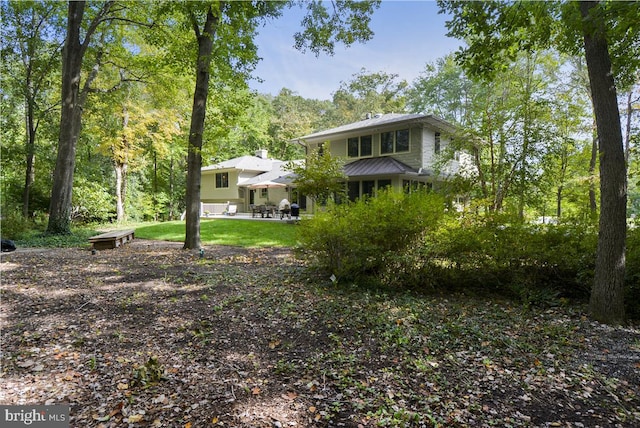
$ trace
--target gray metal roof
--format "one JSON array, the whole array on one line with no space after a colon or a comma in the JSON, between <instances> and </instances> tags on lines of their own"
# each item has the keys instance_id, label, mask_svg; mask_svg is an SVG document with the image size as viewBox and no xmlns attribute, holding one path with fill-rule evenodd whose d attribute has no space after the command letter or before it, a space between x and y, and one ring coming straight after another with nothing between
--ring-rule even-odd
<instances>
[{"instance_id":1,"label":"gray metal roof","mask_svg":"<svg viewBox=\"0 0 640 428\"><path fill-rule=\"evenodd\" d=\"M456 128L448 122L433 115L415 114L406 114L391 113L376 115L367 119L326 130L293 139L294 141L309 140L315 140L339 134L348 133L359 131L371 130L384 127L406 123L420 123L427 124L439 130L447 132L453 132Z\"/></svg>"},{"instance_id":2,"label":"gray metal roof","mask_svg":"<svg viewBox=\"0 0 640 428\"><path fill-rule=\"evenodd\" d=\"M417 175L419 171L391 157L379 157L375 158L371 158L361 159L344 165L344 173L349 177L384 175L389 175L408 174Z\"/></svg>"}]
</instances>

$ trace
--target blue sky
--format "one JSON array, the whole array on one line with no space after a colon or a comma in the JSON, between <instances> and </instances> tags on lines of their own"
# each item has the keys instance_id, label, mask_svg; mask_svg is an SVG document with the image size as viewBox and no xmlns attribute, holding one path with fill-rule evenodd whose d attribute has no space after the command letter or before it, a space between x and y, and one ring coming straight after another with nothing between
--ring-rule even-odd
<instances>
[{"instance_id":1,"label":"blue sky","mask_svg":"<svg viewBox=\"0 0 640 428\"><path fill-rule=\"evenodd\" d=\"M276 95L284 86L306 98L331 99L331 94L337 90L341 81L348 81L363 68L370 72L381 71L398 75L410 83L420 74L426 64L457 50L462 42L446 37L445 15L438 14L438 7L435 1L384 0L374 14L370 27L375 33L374 38L365 44L356 44L348 48L337 46L333 57L322 53L318 58L311 52L301 53L293 48L293 35L299 28L299 24L303 11L297 8L286 10L282 17L272 21L262 28L256 41L262 58L253 75L264 79L262 83L254 81L249 85L258 92Z\"/></svg>"}]
</instances>

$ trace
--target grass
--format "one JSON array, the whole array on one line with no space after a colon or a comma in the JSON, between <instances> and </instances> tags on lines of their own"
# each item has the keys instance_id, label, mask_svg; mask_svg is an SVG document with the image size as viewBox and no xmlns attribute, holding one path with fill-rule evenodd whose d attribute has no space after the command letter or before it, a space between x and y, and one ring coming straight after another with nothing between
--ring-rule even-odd
<instances>
[{"instance_id":1,"label":"grass","mask_svg":"<svg viewBox=\"0 0 640 428\"><path fill-rule=\"evenodd\" d=\"M251 248L278 247L292 247L296 245L296 236L297 226L283 222L269 222L234 219L209 219L201 221L200 233L202 245L227 245ZM108 227L95 226L90 228L77 228L73 230L71 235L47 235L41 231L34 230L23 234L20 238L15 240L17 247L50 247L55 248L88 246L88 238L101 232L97 231ZM125 228L134 227L136 238L182 242L185 238L185 223L180 221L157 223L140 223L121 226ZM109 225L108 229L114 229L113 225Z\"/></svg>"},{"instance_id":2,"label":"grass","mask_svg":"<svg viewBox=\"0 0 640 428\"><path fill-rule=\"evenodd\" d=\"M201 221L200 228L201 241L203 245L229 245L245 247L293 247L296 243L296 226L285 222L269 222L233 219L210 219ZM185 240L185 223L180 221L147 224L136 227L135 237L156 240L161 240L181 242Z\"/></svg>"}]
</instances>

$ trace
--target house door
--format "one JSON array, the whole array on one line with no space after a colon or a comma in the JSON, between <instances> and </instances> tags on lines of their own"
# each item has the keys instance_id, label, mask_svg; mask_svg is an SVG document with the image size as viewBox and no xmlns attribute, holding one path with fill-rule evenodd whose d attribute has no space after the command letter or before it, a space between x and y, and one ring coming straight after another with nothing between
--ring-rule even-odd
<instances>
[{"instance_id":1,"label":"house door","mask_svg":"<svg viewBox=\"0 0 640 428\"><path fill-rule=\"evenodd\" d=\"M254 204L255 194L255 190L250 190L249 195L249 204L252 205Z\"/></svg>"}]
</instances>

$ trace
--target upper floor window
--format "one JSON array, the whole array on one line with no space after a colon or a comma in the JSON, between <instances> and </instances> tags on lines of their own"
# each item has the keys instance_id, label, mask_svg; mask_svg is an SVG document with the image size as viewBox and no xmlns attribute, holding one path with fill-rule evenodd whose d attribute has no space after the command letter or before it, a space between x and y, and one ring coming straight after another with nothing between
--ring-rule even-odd
<instances>
[{"instance_id":1,"label":"upper floor window","mask_svg":"<svg viewBox=\"0 0 640 428\"><path fill-rule=\"evenodd\" d=\"M347 139L348 153L348 157L366 157L372 155L372 135L367 136L355 137Z\"/></svg>"},{"instance_id":2,"label":"upper floor window","mask_svg":"<svg viewBox=\"0 0 640 428\"><path fill-rule=\"evenodd\" d=\"M438 132L436 132L435 135L434 146L434 150L435 154L439 154L441 150L441 134Z\"/></svg>"},{"instance_id":3,"label":"upper floor window","mask_svg":"<svg viewBox=\"0 0 640 428\"><path fill-rule=\"evenodd\" d=\"M385 154L409 151L409 130L407 129L394 131L381 133L381 154Z\"/></svg>"},{"instance_id":4,"label":"upper floor window","mask_svg":"<svg viewBox=\"0 0 640 428\"><path fill-rule=\"evenodd\" d=\"M216 173L215 177L216 181L216 188L228 188L229 186L229 181L228 172L223 172L221 173Z\"/></svg>"}]
</instances>

